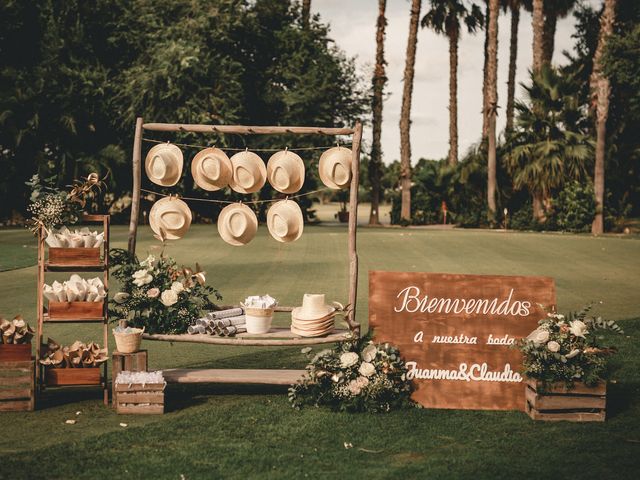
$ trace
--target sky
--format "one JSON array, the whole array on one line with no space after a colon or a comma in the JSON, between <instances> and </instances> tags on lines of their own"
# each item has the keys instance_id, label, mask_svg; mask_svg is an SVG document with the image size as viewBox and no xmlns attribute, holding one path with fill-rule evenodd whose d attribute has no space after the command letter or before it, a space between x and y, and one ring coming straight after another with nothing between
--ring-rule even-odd
<instances>
[{"instance_id":1,"label":"sky","mask_svg":"<svg viewBox=\"0 0 640 480\"><path fill-rule=\"evenodd\" d=\"M433 159L445 158L448 153L448 129L449 63L448 42L445 36L420 28L418 35L412 113L411 143L412 147L412 164L422 157ZM322 22L330 24L330 36L348 56L355 57L360 71L370 80L375 62L375 29L378 10L376 0L312 0L312 14L319 14ZM400 158L399 121L402 96L402 77L404 69L409 23L410 4L409 0L387 0L387 21L385 49L388 80L383 110L382 145L385 164ZM479 139L482 127L482 83L484 31L472 36L464 32L459 43L458 98L459 153L460 157ZM510 38L510 16L504 14L499 17L498 78L498 103L500 107L498 119L498 131L504 130ZM516 99L521 91L520 82L526 82L532 59L532 38L531 15L523 10L520 16L518 43ZM566 19L558 20L553 61L556 65L564 63L563 51L573 49L574 18L570 14ZM364 140L371 145L371 130L364 131ZM586 2L597 8L603 0L590 0ZM428 2L424 0L421 15L425 13Z\"/></svg>"}]
</instances>

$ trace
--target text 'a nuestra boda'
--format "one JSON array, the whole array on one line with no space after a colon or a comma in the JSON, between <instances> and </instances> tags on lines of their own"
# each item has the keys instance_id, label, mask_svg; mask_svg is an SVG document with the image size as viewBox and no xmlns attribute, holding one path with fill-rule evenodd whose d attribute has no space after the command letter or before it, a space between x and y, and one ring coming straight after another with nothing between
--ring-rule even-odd
<instances>
[{"instance_id":1,"label":"text 'a nuestra boda'","mask_svg":"<svg viewBox=\"0 0 640 480\"><path fill-rule=\"evenodd\" d=\"M509 363L505 364L504 369L496 371L491 371L486 363L479 364L475 363L471 364L461 363L457 369L423 369L418 367L417 362L413 361L407 361L406 365L408 369L407 376L408 380L443 380L487 382L500 382L517 383L522 381L522 376L517 372L513 371Z\"/></svg>"},{"instance_id":2,"label":"text 'a nuestra boda'","mask_svg":"<svg viewBox=\"0 0 640 480\"><path fill-rule=\"evenodd\" d=\"M495 297L491 299L483 298L459 298L431 297L421 292L420 288L412 285L401 290L396 297L400 302L393 308L396 313L404 312L413 313L419 312L424 313L435 313L474 314L512 316L526 317L530 315L532 305L530 301L513 300L514 289L510 290L509 295L503 299Z\"/></svg>"}]
</instances>

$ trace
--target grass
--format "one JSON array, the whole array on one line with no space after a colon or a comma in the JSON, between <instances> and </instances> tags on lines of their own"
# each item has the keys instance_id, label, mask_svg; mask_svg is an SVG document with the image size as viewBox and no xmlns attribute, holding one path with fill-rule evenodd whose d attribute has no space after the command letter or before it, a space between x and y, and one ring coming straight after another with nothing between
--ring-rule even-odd
<instances>
[{"instance_id":1,"label":"grass","mask_svg":"<svg viewBox=\"0 0 640 480\"><path fill-rule=\"evenodd\" d=\"M166 415L160 417L120 416L102 406L98 390L51 390L34 413L0 413L0 478L60 478L81 475L86 471L111 478L273 478L398 478L503 478L545 476L572 478L635 478L640 462L640 346L640 316L637 302L640 279L640 240L636 237L594 237L574 235L407 229L360 229L358 240L361 265L358 311L360 321L367 323L367 271L374 269L466 273L548 275L556 279L560 310L576 309L589 301L602 301L598 313L620 321L627 335L616 339L621 352L612 359L613 381L609 393L609 418L605 424L534 423L521 412L453 411L412 409L385 415L348 415L313 409L295 411L288 406L283 389L242 386L168 387ZM345 301L348 275L345 228L334 226L308 227L297 243L285 246L269 239L262 228L250 246L236 249L221 242L214 226L194 225L185 239L168 247L167 252L186 265L198 261L208 273L208 282L220 290L226 302L237 302L247 294L267 291L284 303L298 303L305 291L325 291L332 300ZM302 367L305 361L297 348L243 348L146 342L152 368L187 367ZM29 319L35 318L35 243L24 230L0 231L0 306L5 317L21 312ZM49 325L45 334L64 342L99 337L96 326ZM145 228L139 238L139 254L152 249L152 237ZM114 246L125 247L125 227L114 227ZM75 425L63 424L69 417L79 420Z\"/></svg>"}]
</instances>

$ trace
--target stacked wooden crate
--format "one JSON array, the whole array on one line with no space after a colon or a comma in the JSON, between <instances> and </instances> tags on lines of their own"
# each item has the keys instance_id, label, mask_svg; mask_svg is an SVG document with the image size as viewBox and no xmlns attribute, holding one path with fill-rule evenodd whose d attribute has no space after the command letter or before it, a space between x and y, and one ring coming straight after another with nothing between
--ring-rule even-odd
<instances>
[{"instance_id":1,"label":"stacked wooden crate","mask_svg":"<svg viewBox=\"0 0 640 480\"><path fill-rule=\"evenodd\" d=\"M35 360L28 360L26 361L4 361L0 362L0 411L33 411L35 406Z\"/></svg>"}]
</instances>

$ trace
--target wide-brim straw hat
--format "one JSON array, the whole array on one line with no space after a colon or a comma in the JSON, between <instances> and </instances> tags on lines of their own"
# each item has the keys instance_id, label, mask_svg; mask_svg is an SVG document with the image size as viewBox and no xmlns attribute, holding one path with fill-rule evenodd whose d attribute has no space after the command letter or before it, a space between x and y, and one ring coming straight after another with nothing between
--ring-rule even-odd
<instances>
[{"instance_id":1,"label":"wide-brim straw hat","mask_svg":"<svg viewBox=\"0 0 640 480\"><path fill-rule=\"evenodd\" d=\"M182 174L183 164L183 154L179 147L170 143L157 144L149 150L145 159L145 170L148 177L153 183L163 186L174 186L180 179Z\"/></svg>"},{"instance_id":2,"label":"wide-brim straw hat","mask_svg":"<svg viewBox=\"0 0 640 480\"><path fill-rule=\"evenodd\" d=\"M321 155L319 162L319 174L322 181L326 186L332 189L341 189L349 186L351 179L351 173L352 153L350 149L338 146L327 150Z\"/></svg>"},{"instance_id":3,"label":"wide-brim straw hat","mask_svg":"<svg viewBox=\"0 0 640 480\"><path fill-rule=\"evenodd\" d=\"M234 246L240 246L245 245L251 241L255 236L258 225L258 221L255 212L246 205L239 203L234 203L223 208L219 215L217 224L219 233L222 239L226 242Z\"/></svg>"},{"instance_id":4,"label":"wide-brim straw hat","mask_svg":"<svg viewBox=\"0 0 640 480\"><path fill-rule=\"evenodd\" d=\"M292 320L314 320L323 319L334 312L335 312L335 307L326 304L324 294L304 294L302 306L294 308L292 311Z\"/></svg>"},{"instance_id":5,"label":"wide-brim straw hat","mask_svg":"<svg viewBox=\"0 0 640 480\"><path fill-rule=\"evenodd\" d=\"M291 200L281 200L273 204L269 209L267 213L267 225L269 232L273 238L280 242L288 243L299 239L303 232L304 222L302 211L297 203Z\"/></svg>"},{"instance_id":6,"label":"wide-brim straw hat","mask_svg":"<svg viewBox=\"0 0 640 480\"><path fill-rule=\"evenodd\" d=\"M305 168L304 163L301 157L295 153L287 150L277 152L271 156L267 164L267 175L269 182L273 188L282 193L291 194L299 191L302 187L305 177Z\"/></svg>"},{"instance_id":7,"label":"wide-brim straw hat","mask_svg":"<svg viewBox=\"0 0 640 480\"><path fill-rule=\"evenodd\" d=\"M229 182L229 186L235 191L241 193L252 193L260 190L266 182L267 178L266 166L260 157L255 153L248 151L243 151L237 153L231 157L232 171L232 176Z\"/></svg>"},{"instance_id":8,"label":"wide-brim straw hat","mask_svg":"<svg viewBox=\"0 0 640 480\"><path fill-rule=\"evenodd\" d=\"M192 220L192 214L187 204L183 201L174 197L165 197L155 202L151 210L149 216L149 223L155 234L169 240L176 240L181 238L185 235L189 228Z\"/></svg>"},{"instance_id":9,"label":"wide-brim straw hat","mask_svg":"<svg viewBox=\"0 0 640 480\"><path fill-rule=\"evenodd\" d=\"M213 147L202 150L195 155L191 164L191 171L195 184L206 191L216 191L227 187L232 176L232 164L228 156L222 150Z\"/></svg>"}]
</instances>

